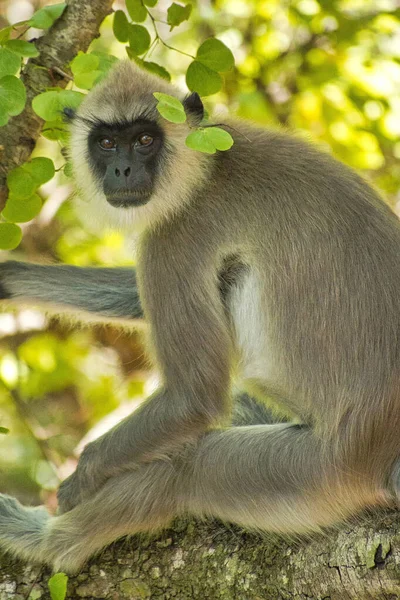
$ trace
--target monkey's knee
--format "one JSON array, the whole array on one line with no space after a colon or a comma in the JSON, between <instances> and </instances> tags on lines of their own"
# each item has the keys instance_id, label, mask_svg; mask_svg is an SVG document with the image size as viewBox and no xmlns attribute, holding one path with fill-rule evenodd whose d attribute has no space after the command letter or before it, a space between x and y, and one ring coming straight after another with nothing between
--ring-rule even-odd
<instances>
[{"instance_id":1,"label":"monkey's knee","mask_svg":"<svg viewBox=\"0 0 400 600\"><path fill-rule=\"evenodd\" d=\"M156 531L168 526L173 517L180 513L178 498L178 469L169 462L158 461L107 480L103 488L90 500L83 502L68 512L52 519L47 531L45 543L46 552L53 567L70 573L75 572L94 554L110 543L124 536L141 532Z\"/></svg>"}]
</instances>

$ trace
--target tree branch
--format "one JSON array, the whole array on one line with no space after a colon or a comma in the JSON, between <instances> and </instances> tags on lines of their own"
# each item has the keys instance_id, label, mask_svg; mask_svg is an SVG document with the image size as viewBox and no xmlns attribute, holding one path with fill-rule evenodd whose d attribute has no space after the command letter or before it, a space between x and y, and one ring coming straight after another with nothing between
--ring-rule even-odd
<instances>
[{"instance_id":1,"label":"tree branch","mask_svg":"<svg viewBox=\"0 0 400 600\"><path fill-rule=\"evenodd\" d=\"M63 14L45 34L36 41L36 46L40 53L38 57L29 59L22 72L21 79L25 85L27 93L27 103L23 112L10 120L6 126L0 127L0 210L4 206L8 193L6 185L6 177L8 172L28 160L39 136L43 122L33 111L31 107L32 100L36 95L54 87L65 87L69 80L60 74L68 63L77 55L78 51L86 51L92 40L99 35L99 27L104 19L111 11L113 0L67 0L67 7Z\"/></svg>"},{"instance_id":2,"label":"tree branch","mask_svg":"<svg viewBox=\"0 0 400 600\"><path fill-rule=\"evenodd\" d=\"M236 528L224 526L218 523L176 522L174 528L149 541L135 537L112 545L97 558L92 560L79 575L69 578L67 599L142 600L146 599L217 600L392 600L400 598L400 548L399 513L392 511L375 511L371 515L311 540L293 543L241 532ZM8 556L0 560L0 600L25 600L29 598L50 600L47 584L50 571L13 562Z\"/></svg>"}]
</instances>

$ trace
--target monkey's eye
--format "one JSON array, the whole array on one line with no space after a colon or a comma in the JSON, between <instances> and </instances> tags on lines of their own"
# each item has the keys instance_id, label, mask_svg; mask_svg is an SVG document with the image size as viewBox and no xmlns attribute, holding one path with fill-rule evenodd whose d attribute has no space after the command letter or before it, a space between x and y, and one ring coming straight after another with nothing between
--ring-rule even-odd
<instances>
[{"instance_id":1,"label":"monkey's eye","mask_svg":"<svg viewBox=\"0 0 400 600\"><path fill-rule=\"evenodd\" d=\"M104 137L100 139L99 142L100 147L104 150L112 150L116 148L116 143L114 139L108 137Z\"/></svg>"},{"instance_id":2,"label":"monkey's eye","mask_svg":"<svg viewBox=\"0 0 400 600\"><path fill-rule=\"evenodd\" d=\"M149 146L153 143L154 139L151 135L147 134L141 134L137 139L137 143L141 146Z\"/></svg>"}]
</instances>

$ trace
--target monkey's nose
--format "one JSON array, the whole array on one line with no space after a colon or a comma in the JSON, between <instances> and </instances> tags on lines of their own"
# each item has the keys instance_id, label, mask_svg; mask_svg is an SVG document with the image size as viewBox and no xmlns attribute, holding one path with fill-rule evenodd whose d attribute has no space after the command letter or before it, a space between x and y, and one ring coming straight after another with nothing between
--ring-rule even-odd
<instances>
[{"instance_id":1,"label":"monkey's nose","mask_svg":"<svg viewBox=\"0 0 400 600\"><path fill-rule=\"evenodd\" d=\"M126 178L127 177L129 176L131 172L131 168L130 167L126 167L126 168L122 170L122 171ZM119 168L115 168L115 175L118 177L120 177L121 173L121 171Z\"/></svg>"}]
</instances>

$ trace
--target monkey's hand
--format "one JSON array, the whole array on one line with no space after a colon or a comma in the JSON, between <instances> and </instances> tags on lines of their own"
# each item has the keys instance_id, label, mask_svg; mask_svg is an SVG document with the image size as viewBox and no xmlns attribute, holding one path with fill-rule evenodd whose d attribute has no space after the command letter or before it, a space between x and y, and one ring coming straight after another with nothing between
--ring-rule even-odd
<instances>
[{"instance_id":1,"label":"monkey's hand","mask_svg":"<svg viewBox=\"0 0 400 600\"><path fill-rule=\"evenodd\" d=\"M69 511L79 504L93 497L104 485L108 478L104 473L104 471L96 459L97 452L96 443L91 443L86 446L80 458L75 472L62 482L59 488L57 495L59 507L59 514L64 513Z\"/></svg>"}]
</instances>

